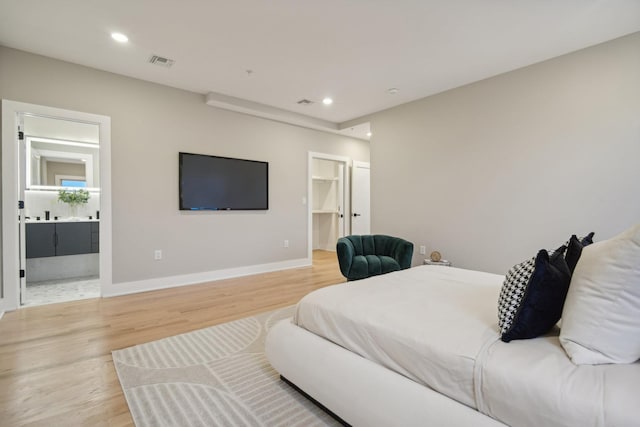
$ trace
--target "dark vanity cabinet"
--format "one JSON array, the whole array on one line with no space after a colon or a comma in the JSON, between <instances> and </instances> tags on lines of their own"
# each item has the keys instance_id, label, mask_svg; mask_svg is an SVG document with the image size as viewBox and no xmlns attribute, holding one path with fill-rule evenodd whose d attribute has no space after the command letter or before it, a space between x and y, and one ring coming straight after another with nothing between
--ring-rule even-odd
<instances>
[{"instance_id":1,"label":"dark vanity cabinet","mask_svg":"<svg viewBox=\"0 0 640 427\"><path fill-rule=\"evenodd\" d=\"M99 222L59 222L57 223L26 223L26 258L32 258L97 253L99 252Z\"/></svg>"},{"instance_id":2,"label":"dark vanity cabinet","mask_svg":"<svg viewBox=\"0 0 640 427\"><path fill-rule=\"evenodd\" d=\"M38 258L55 256L55 237L56 223L26 223L26 258Z\"/></svg>"},{"instance_id":3,"label":"dark vanity cabinet","mask_svg":"<svg viewBox=\"0 0 640 427\"><path fill-rule=\"evenodd\" d=\"M91 253L99 253L99 223L97 222L91 222Z\"/></svg>"}]
</instances>

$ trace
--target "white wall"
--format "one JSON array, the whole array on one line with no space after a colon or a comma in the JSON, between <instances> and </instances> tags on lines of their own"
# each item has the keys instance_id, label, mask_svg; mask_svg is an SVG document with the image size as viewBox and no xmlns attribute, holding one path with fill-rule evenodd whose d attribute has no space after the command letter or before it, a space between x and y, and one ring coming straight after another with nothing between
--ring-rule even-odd
<instances>
[{"instance_id":1,"label":"white wall","mask_svg":"<svg viewBox=\"0 0 640 427\"><path fill-rule=\"evenodd\" d=\"M573 233L596 232L596 240L607 238L640 221L640 32L623 38L391 109L371 116L373 137L371 143L372 231L406 237L416 245L415 263L421 262L417 247L425 244L428 252L437 249L457 266L503 273L512 265L534 255L538 249L557 247Z\"/></svg>"},{"instance_id":2,"label":"white wall","mask_svg":"<svg viewBox=\"0 0 640 427\"><path fill-rule=\"evenodd\" d=\"M0 98L111 116L112 127L113 284L307 258L307 207L302 204L302 198L307 196L307 152L314 151L345 156L364 161L369 161L369 146L367 142L260 119L207 106L202 95L154 84L11 49L0 47ZM218 155L268 161L270 170L269 210L250 212L182 212L178 210L178 151ZM154 261L154 249L163 249L163 261ZM283 248L284 239L290 240L290 248Z\"/></svg>"},{"instance_id":3,"label":"white wall","mask_svg":"<svg viewBox=\"0 0 640 427\"><path fill-rule=\"evenodd\" d=\"M32 218L41 217L43 220L45 216L45 211L49 211L51 220L57 216L62 218L67 217L74 216L74 211L68 204L58 201L58 191L32 190L27 190L25 193L25 215ZM91 191L89 200L86 204L78 206L75 213L80 217L87 217L91 216L96 219L97 213L100 209L100 196L98 192Z\"/></svg>"}]
</instances>

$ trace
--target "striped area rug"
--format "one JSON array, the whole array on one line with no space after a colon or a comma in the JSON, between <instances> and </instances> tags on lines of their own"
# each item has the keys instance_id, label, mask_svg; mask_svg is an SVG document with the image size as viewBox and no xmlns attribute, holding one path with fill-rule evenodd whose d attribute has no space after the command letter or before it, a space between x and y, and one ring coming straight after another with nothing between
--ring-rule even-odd
<instances>
[{"instance_id":1,"label":"striped area rug","mask_svg":"<svg viewBox=\"0 0 640 427\"><path fill-rule=\"evenodd\" d=\"M294 306L287 308L120 350L114 351L112 355L119 379L136 426L315 426L338 425L332 418L279 379L278 373L271 367L264 353L264 338L270 327L280 319L291 317Z\"/></svg>"}]
</instances>

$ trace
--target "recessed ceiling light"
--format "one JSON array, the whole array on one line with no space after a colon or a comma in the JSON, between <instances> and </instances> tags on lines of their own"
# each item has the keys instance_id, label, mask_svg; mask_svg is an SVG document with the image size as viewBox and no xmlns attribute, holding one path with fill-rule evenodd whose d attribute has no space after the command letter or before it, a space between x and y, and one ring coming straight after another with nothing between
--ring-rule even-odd
<instances>
[{"instance_id":1,"label":"recessed ceiling light","mask_svg":"<svg viewBox=\"0 0 640 427\"><path fill-rule=\"evenodd\" d=\"M388 93L392 95L394 95L398 93L399 91L399 89L395 88L391 88L387 90Z\"/></svg>"},{"instance_id":2,"label":"recessed ceiling light","mask_svg":"<svg viewBox=\"0 0 640 427\"><path fill-rule=\"evenodd\" d=\"M128 42L128 38L125 34L115 32L111 34L111 37L115 40L121 43L125 43Z\"/></svg>"},{"instance_id":3,"label":"recessed ceiling light","mask_svg":"<svg viewBox=\"0 0 640 427\"><path fill-rule=\"evenodd\" d=\"M333 99L329 97L325 97L322 101L324 105L331 105L333 103Z\"/></svg>"},{"instance_id":4,"label":"recessed ceiling light","mask_svg":"<svg viewBox=\"0 0 640 427\"><path fill-rule=\"evenodd\" d=\"M372 135L372 132L367 132L366 136L369 137L373 136Z\"/></svg>"}]
</instances>

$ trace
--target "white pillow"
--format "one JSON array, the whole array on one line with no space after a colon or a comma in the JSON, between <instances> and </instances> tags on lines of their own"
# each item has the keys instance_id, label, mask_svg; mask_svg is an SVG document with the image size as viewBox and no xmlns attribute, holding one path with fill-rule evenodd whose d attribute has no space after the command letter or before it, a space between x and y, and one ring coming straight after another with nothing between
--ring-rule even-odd
<instances>
[{"instance_id":1,"label":"white pillow","mask_svg":"<svg viewBox=\"0 0 640 427\"><path fill-rule=\"evenodd\" d=\"M570 359L577 364L633 363L640 358L640 223L630 229L608 240L595 243L584 248L571 280L562 315L562 326L559 339Z\"/></svg>"}]
</instances>

